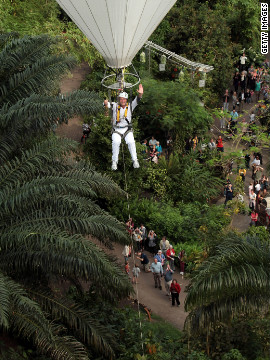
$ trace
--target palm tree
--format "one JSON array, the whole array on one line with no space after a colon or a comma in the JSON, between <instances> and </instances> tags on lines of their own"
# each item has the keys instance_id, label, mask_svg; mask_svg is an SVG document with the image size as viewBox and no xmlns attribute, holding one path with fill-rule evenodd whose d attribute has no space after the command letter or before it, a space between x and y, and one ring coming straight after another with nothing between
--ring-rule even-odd
<instances>
[{"instance_id":1,"label":"palm tree","mask_svg":"<svg viewBox=\"0 0 270 360\"><path fill-rule=\"evenodd\" d=\"M124 195L123 191L109 178L96 172L91 165L75 161L76 144L70 140L57 138L51 132L51 127L57 120L66 121L75 114L96 113L101 109L100 100L94 93L78 91L66 97L50 96L50 92L60 77L75 64L74 58L53 54L52 47L55 41L46 36L42 36L14 39L7 36L0 39L6 43L0 54L0 156L1 160L0 177L0 300L0 324L2 329L28 339L43 353L54 359L88 359L87 346L91 346L106 358L112 358L114 354L113 348L115 344L112 335L101 325L92 311L71 300L58 296L52 291L51 282L64 279L74 284L80 289L80 281L84 280L96 289L95 296L108 299L112 302L129 295L131 287L126 277L115 263L90 240L92 236L105 243L116 241L127 242L124 226L98 206L96 200L100 197L107 198Z\"/></svg>"},{"instance_id":2,"label":"palm tree","mask_svg":"<svg viewBox=\"0 0 270 360\"><path fill-rule=\"evenodd\" d=\"M194 201L204 202L214 197L219 193L223 183L218 177L216 177L212 169L205 164L200 164L198 161L198 153L190 153L181 158L178 154L171 154L168 162L164 157L159 160L159 166L166 169L168 177L168 191L171 195L174 201L179 201L179 198L186 202L196 202Z\"/></svg>"},{"instance_id":3,"label":"palm tree","mask_svg":"<svg viewBox=\"0 0 270 360\"><path fill-rule=\"evenodd\" d=\"M229 322L232 319L240 314L248 314L254 311L267 312L269 309L270 274L269 269L270 258L269 243L263 243L254 237L243 238L239 236L232 235L217 247L216 253L203 262L201 266L194 273L185 302L185 310L190 312L186 321L186 327L190 330L196 331L204 328L209 329L214 326L217 321Z\"/></svg>"}]
</instances>

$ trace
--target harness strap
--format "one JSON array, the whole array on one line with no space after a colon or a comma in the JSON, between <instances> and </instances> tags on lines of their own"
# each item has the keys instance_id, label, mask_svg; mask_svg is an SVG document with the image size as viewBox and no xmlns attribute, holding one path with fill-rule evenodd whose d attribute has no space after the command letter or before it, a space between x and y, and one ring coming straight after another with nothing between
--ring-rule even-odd
<instances>
[{"instance_id":1,"label":"harness strap","mask_svg":"<svg viewBox=\"0 0 270 360\"><path fill-rule=\"evenodd\" d=\"M121 109L120 105L118 105L117 118L117 123L119 123L120 119L120 109ZM130 104L127 103L124 116L126 120L127 117L128 107L128 105Z\"/></svg>"},{"instance_id":2,"label":"harness strap","mask_svg":"<svg viewBox=\"0 0 270 360\"><path fill-rule=\"evenodd\" d=\"M124 139L127 135L129 133L134 131L132 129L128 129L125 133L121 134L121 133L114 129L113 128L112 134L115 133L121 136L121 139Z\"/></svg>"}]
</instances>

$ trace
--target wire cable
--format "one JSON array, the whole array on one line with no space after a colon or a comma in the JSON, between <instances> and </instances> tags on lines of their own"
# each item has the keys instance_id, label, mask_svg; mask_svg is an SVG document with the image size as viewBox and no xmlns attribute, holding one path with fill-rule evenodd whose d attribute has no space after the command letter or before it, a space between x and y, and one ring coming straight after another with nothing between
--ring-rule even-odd
<instances>
[{"instance_id":1,"label":"wire cable","mask_svg":"<svg viewBox=\"0 0 270 360\"><path fill-rule=\"evenodd\" d=\"M142 327L141 314L140 307L139 294L138 285L135 281L135 289L137 300L138 307L139 323L140 327L141 339L142 353L144 357L144 351L143 336ZM127 206L129 219L131 218L130 215L130 207L128 189L126 171L125 160L123 143L122 141L122 153L124 172L124 176L125 188L127 200ZM132 246L132 255L134 266L135 264L134 243L134 240L132 234L133 233L130 234Z\"/></svg>"}]
</instances>

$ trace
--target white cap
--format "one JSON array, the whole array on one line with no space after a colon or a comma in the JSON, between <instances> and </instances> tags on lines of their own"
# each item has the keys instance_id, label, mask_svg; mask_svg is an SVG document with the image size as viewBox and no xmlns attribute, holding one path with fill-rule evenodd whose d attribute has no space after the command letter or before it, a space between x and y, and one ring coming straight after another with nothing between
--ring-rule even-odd
<instances>
[{"instance_id":1,"label":"white cap","mask_svg":"<svg viewBox=\"0 0 270 360\"><path fill-rule=\"evenodd\" d=\"M122 98L120 97L127 99L128 99L128 94L126 92L122 92L119 94L119 98Z\"/></svg>"}]
</instances>

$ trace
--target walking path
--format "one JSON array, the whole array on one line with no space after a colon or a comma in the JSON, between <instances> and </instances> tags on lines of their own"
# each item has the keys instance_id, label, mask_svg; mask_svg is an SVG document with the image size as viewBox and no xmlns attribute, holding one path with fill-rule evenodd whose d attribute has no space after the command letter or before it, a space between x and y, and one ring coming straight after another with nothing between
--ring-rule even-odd
<instances>
[{"instance_id":1,"label":"walking path","mask_svg":"<svg viewBox=\"0 0 270 360\"><path fill-rule=\"evenodd\" d=\"M90 66L86 63L82 63L81 65L76 67L72 72L70 78L66 78L62 81L60 86L61 94L67 94L79 89L82 81L86 78L87 75L90 71ZM80 141L82 134L82 121L81 117L74 117L68 121L68 124L62 124L56 129L56 134L62 137L66 137L76 141Z\"/></svg>"},{"instance_id":2,"label":"walking path","mask_svg":"<svg viewBox=\"0 0 270 360\"><path fill-rule=\"evenodd\" d=\"M180 296L180 307L172 307L171 302L166 294L164 282L164 278L162 278L162 290L155 288L153 274L151 273L146 273L141 269L137 286L138 286L139 302L144 305L154 313L161 317L164 320L181 330L183 329L185 320L188 314L184 310L184 303L186 295L185 289L188 284L188 279L182 277L179 273L179 269L177 268L172 278L175 278L180 285L181 289ZM114 250L109 250L100 244L100 242L95 242L106 252L117 257L119 263L124 272L124 257L122 253L124 246L119 244L114 244ZM129 261L131 280L132 278L132 270L134 265L132 256ZM145 251L151 263L153 262L153 256L149 252ZM139 267L141 268L140 262L135 255L135 260ZM135 291L136 290L135 285L133 285ZM145 314L142 316L146 316L146 312Z\"/></svg>"}]
</instances>

